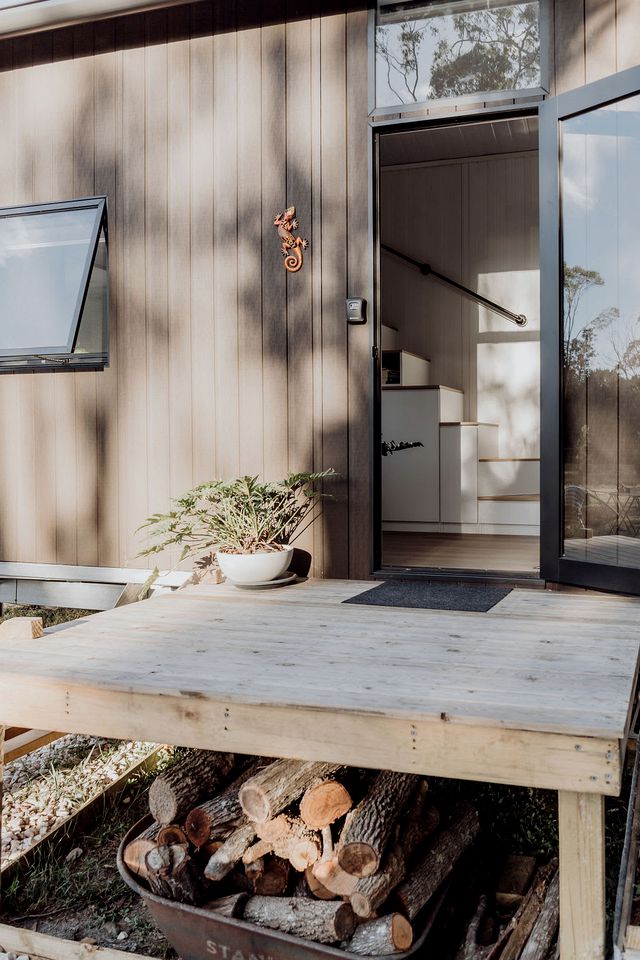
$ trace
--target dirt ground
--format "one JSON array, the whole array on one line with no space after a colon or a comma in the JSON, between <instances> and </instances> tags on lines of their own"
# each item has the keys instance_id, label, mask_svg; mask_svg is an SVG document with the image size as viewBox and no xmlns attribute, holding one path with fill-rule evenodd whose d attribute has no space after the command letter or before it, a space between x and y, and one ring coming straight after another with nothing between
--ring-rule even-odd
<instances>
[{"instance_id":1,"label":"dirt ground","mask_svg":"<svg viewBox=\"0 0 640 960\"><path fill-rule=\"evenodd\" d=\"M2 921L55 936L78 941L93 942L98 945L170 960L176 955L151 918L145 906L121 878L116 868L116 854L121 839L133 824L147 813L147 791L155 774L144 774L134 781L117 803L106 808L100 822L92 831L74 839L69 850L68 842L38 854L26 874L15 879L4 892L0 917Z\"/></svg>"}]
</instances>

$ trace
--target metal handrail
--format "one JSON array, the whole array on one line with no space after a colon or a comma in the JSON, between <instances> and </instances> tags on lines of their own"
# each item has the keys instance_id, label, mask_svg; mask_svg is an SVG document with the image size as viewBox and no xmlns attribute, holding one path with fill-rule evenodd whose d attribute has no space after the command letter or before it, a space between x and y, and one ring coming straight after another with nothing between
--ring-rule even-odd
<instances>
[{"instance_id":1,"label":"metal handrail","mask_svg":"<svg viewBox=\"0 0 640 960\"><path fill-rule=\"evenodd\" d=\"M520 327L526 326L527 322L526 315L515 313L435 270L427 263L423 263L385 244L381 244L382 249L419 270L422 275L429 276L451 286L464 295Z\"/></svg>"}]
</instances>

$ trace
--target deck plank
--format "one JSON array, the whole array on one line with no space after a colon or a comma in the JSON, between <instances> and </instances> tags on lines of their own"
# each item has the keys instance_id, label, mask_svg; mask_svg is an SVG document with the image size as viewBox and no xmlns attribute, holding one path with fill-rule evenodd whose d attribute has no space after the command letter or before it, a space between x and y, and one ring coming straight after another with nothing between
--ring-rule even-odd
<instances>
[{"instance_id":1,"label":"deck plank","mask_svg":"<svg viewBox=\"0 0 640 960\"><path fill-rule=\"evenodd\" d=\"M266 704L285 708L327 710L343 715L359 713L437 721L444 714L457 723L610 739L624 738L636 673L640 632L625 614L628 606L601 602L606 631L596 617L567 618L565 601L532 590L530 606L555 607L563 615L541 629L535 617L373 607L323 602L318 590L312 603L254 600L252 594L214 598L185 592L101 613L59 634L54 651L41 640L4 644L0 679L0 694L16 685L16 677L31 676L31 683L20 684L20 697L38 711L34 680L43 686L60 682L107 691L125 690L134 695L176 696L186 691L217 704ZM5 719L26 724L22 710L17 718L9 712ZM41 729L49 723L28 720Z\"/></svg>"}]
</instances>

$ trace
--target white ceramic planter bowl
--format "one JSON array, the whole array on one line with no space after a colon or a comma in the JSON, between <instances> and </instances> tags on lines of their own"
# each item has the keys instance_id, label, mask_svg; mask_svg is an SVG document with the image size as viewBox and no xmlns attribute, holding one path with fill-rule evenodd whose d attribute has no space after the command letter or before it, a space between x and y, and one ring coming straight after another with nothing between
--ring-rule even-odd
<instances>
[{"instance_id":1,"label":"white ceramic planter bowl","mask_svg":"<svg viewBox=\"0 0 640 960\"><path fill-rule=\"evenodd\" d=\"M218 551L217 558L219 566L224 576L234 583L245 584L254 584L273 580L281 576L287 569L291 561L294 548L290 545L280 551L262 552L251 554L234 554Z\"/></svg>"}]
</instances>

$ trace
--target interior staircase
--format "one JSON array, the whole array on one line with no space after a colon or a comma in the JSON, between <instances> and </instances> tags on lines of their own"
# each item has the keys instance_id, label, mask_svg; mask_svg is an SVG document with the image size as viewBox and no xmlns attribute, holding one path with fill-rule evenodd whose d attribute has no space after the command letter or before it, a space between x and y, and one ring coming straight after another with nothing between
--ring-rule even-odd
<instances>
[{"instance_id":1,"label":"interior staircase","mask_svg":"<svg viewBox=\"0 0 640 960\"><path fill-rule=\"evenodd\" d=\"M383 386L382 411L382 435L385 440L420 440L422 447L396 453L383 459L383 529L388 530L524 535L539 536L540 511L539 458L501 456L500 424L463 421L463 392L443 385L415 385L399 384Z\"/></svg>"}]
</instances>

